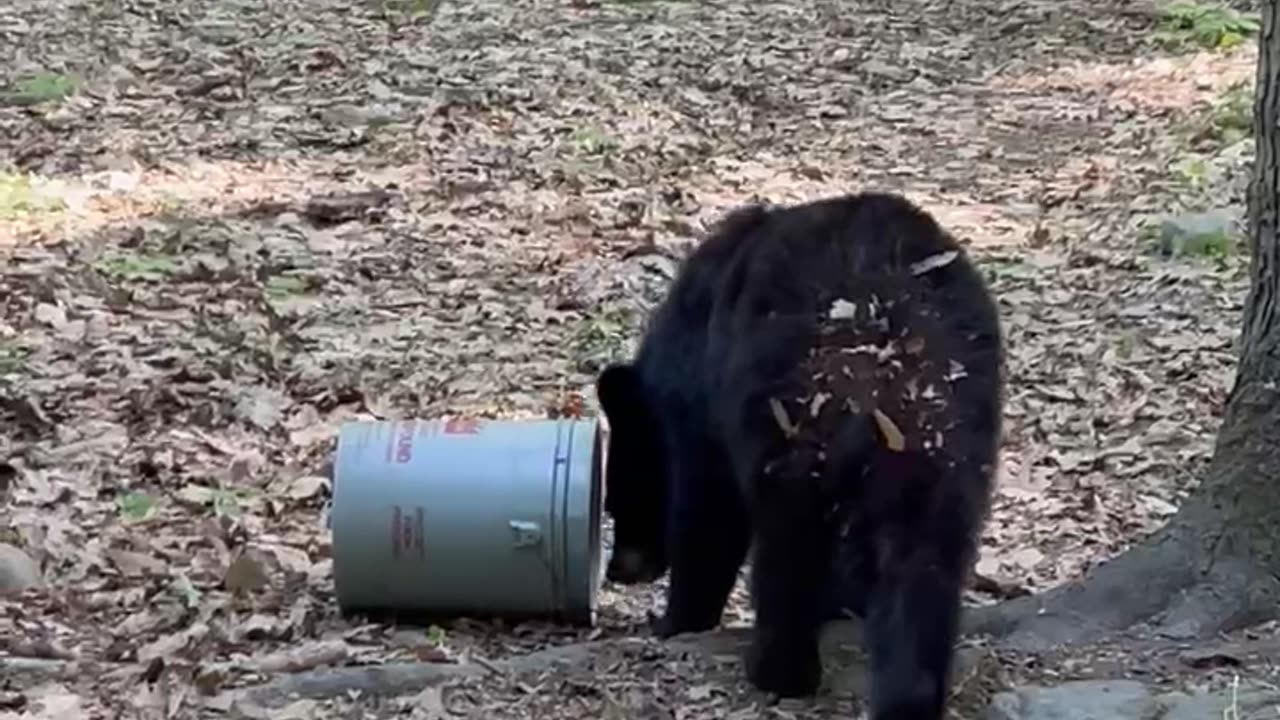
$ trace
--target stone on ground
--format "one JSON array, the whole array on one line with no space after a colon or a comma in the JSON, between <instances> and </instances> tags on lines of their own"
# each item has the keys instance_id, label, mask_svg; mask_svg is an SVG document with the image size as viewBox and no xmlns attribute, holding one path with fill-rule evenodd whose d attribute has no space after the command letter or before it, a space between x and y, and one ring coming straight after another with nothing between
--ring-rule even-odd
<instances>
[{"instance_id":1,"label":"stone on ground","mask_svg":"<svg viewBox=\"0 0 1280 720\"><path fill-rule=\"evenodd\" d=\"M1208 718L1230 718L1234 720L1248 720L1278 717L1276 708L1280 706L1280 690L1259 686L1240 687L1234 690L1159 693L1142 683L1129 680L1092 680L1068 682L1054 687L1025 687L997 694L987 711L986 720L1141 720L1159 718L1163 720L1204 720Z\"/></svg>"},{"instance_id":2,"label":"stone on ground","mask_svg":"<svg viewBox=\"0 0 1280 720\"><path fill-rule=\"evenodd\" d=\"M15 546L5 543L0 543L0 596L16 594L30 588L39 586L42 582L41 574L34 560L22 550Z\"/></svg>"}]
</instances>

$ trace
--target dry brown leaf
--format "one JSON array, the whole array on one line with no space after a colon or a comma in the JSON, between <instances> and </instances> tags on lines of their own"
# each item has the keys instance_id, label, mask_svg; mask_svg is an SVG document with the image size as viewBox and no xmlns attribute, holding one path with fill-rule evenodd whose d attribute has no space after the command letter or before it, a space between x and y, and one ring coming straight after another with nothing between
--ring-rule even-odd
<instances>
[{"instance_id":1,"label":"dry brown leaf","mask_svg":"<svg viewBox=\"0 0 1280 720\"><path fill-rule=\"evenodd\" d=\"M920 275L951 263L959 256L959 251L952 250L933 255L911 264L910 271L913 275Z\"/></svg>"},{"instance_id":2,"label":"dry brown leaf","mask_svg":"<svg viewBox=\"0 0 1280 720\"><path fill-rule=\"evenodd\" d=\"M873 408L873 415L882 434L886 447L891 450L897 452L902 452L905 448L905 440L904 435L892 419L878 408Z\"/></svg>"},{"instance_id":3,"label":"dry brown leaf","mask_svg":"<svg viewBox=\"0 0 1280 720\"><path fill-rule=\"evenodd\" d=\"M779 400L771 397L769 400L770 409L779 427L787 438L794 437L798 432L798 428L790 419L785 408Z\"/></svg>"},{"instance_id":4,"label":"dry brown leaf","mask_svg":"<svg viewBox=\"0 0 1280 720\"><path fill-rule=\"evenodd\" d=\"M56 683L47 683L36 688L29 695L29 705L21 716L25 720L64 720L83 716L84 702L80 695L63 685Z\"/></svg>"},{"instance_id":5,"label":"dry brown leaf","mask_svg":"<svg viewBox=\"0 0 1280 720\"><path fill-rule=\"evenodd\" d=\"M260 656L251 661L252 666L259 672L296 672L321 666L340 662L348 657L349 649L346 643L341 641L316 641L302 644L283 651Z\"/></svg>"},{"instance_id":6,"label":"dry brown leaf","mask_svg":"<svg viewBox=\"0 0 1280 720\"><path fill-rule=\"evenodd\" d=\"M817 418L819 415L824 404L830 399L831 395L827 393L820 392L815 394L810 403L809 413L812 418Z\"/></svg>"},{"instance_id":7,"label":"dry brown leaf","mask_svg":"<svg viewBox=\"0 0 1280 720\"><path fill-rule=\"evenodd\" d=\"M135 576L149 574L164 574L167 570L167 563L153 556L148 554L116 549L108 549L105 554L122 574L128 576Z\"/></svg>"},{"instance_id":8,"label":"dry brown leaf","mask_svg":"<svg viewBox=\"0 0 1280 720\"><path fill-rule=\"evenodd\" d=\"M247 551L241 551L236 555L227 568L223 576L223 584L229 590L235 593L246 593L266 587L269 582L265 567L259 558L254 553Z\"/></svg>"},{"instance_id":9,"label":"dry brown leaf","mask_svg":"<svg viewBox=\"0 0 1280 720\"><path fill-rule=\"evenodd\" d=\"M832 302L828 314L828 318L833 320L848 319L853 319L856 315L857 305L844 299L839 298Z\"/></svg>"},{"instance_id":10,"label":"dry brown leaf","mask_svg":"<svg viewBox=\"0 0 1280 720\"><path fill-rule=\"evenodd\" d=\"M329 478L317 475L303 475L287 481L282 489L283 494L290 499L298 501L310 499L319 495L326 491L330 484Z\"/></svg>"},{"instance_id":11,"label":"dry brown leaf","mask_svg":"<svg viewBox=\"0 0 1280 720\"><path fill-rule=\"evenodd\" d=\"M274 716L274 720L309 720L322 717L322 708L316 700L304 699L295 700L279 709Z\"/></svg>"},{"instance_id":12,"label":"dry brown leaf","mask_svg":"<svg viewBox=\"0 0 1280 720\"><path fill-rule=\"evenodd\" d=\"M258 545L263 551L271 553L282 567L292 572L303 574L310 572L313 564L308 554L304 550L280 544Z\"/></svg>"}]
</instances>

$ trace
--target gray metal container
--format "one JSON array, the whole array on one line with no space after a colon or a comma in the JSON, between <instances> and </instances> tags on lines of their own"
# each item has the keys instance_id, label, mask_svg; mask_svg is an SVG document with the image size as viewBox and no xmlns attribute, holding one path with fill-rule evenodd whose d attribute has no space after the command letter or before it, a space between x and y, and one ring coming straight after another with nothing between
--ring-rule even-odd
<instances>
[{"instance_id":1,"label":"gray metal container","mask_svg":"<svg viewBox=\"0 0 1280 720\"><path fill-rule=\"evenodd\" d=\"M494 421L458 419L348 423L341 427L335 461L331 521L333 537L333 571L338 602L344 610L408 611L434 615L548 616L577 624L593 624L601 565L601 447L598 422L593 418L540 421Z\"/></svg>"}]
</instances>

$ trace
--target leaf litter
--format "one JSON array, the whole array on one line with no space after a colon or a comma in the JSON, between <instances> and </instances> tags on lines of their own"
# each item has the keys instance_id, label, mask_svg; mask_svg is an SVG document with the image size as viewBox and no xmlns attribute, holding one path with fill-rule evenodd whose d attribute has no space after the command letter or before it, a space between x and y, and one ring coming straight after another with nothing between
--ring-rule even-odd
<instances>
[{"instance_id":1,"label":"leaf litter","mask_svg":"<svg viewBox=\"0 0 1280 720\"><path fill-rule=\"evenodd\" d=\"M1233 343L1245 285L1241 260L1214 267L1149 259L1140 250L1141 228L1180 197L1164 168L1180 150L1175 129L1200 101L1252 72L1253 50L1171 57L1150 49L1151 18L1081 2L865 2L853 16L839 3L718 4L463 0L441 3L429 25L407 3L134 1L117 3L13 2L0 9L0 45L15 51L0 69L0 86L22 87L27 78L60 78L56 97L0 107L0 173L25 179L40 200L0 207L0 538L30 561L9 564L44 585L0 600L1 661L48 669L19 685L22 711L38 718L129 709L177 718L226 712L222 691L308 666L398 661L487 662L590 638L613 639L576 670L483 675L402 699L297 700L287 717L336 717L345 705L410 709L420 718L470 712L486 717L825 717L858 705L849 693L772 707L744 689L736 657L680 655L638 635L662 587L604 588L596 629L459 620L422 642L405 642L400 629L336 615L324 515L333 438L342 421L451 413L526 418L581 405L602 362L628 351L643 312L658 299L681 254L722 211L748 200L799 201L861 186L904 191L965 241L998 292L1010 357L1006 436L995 506L984 540L972 601L1046 588L1121 550L1165 520L1205 467L1233 371ZM740 585L725 620L747 624L752 616ZM780 423L822 412L817 397Z\"/></svg>"}]
</instances>

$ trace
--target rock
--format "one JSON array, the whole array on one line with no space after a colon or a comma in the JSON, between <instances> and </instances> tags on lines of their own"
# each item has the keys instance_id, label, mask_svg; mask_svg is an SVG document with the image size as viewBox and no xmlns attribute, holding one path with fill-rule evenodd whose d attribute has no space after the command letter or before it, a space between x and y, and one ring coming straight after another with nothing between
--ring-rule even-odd
<instances>
[{"instance_id":1,"label":"rock","mask_svg":"<svg viewBox=\"0 0 1280 720\"><path fill-rule=\"evenodd\" d=\"M996 694L985 716L986 720L1131 720L1137 718L1157 717L1151 711L1156 707L1153 695L1142 683L1124 680L1111 681L1076 681L1053 687L1028 687Z\"/></svg>"},{"instance_id":2,"label":"rock","mask_svg":"<svg viewBox=\"0 0 1280 720\"><path fill-rule=\"evenodd\" d=\"M984 720L1129 720L1135 718L1160 718L1164 720L1198 720L1227 717L1249 720L1275 717L1274 709L1280 701L1280 691L1263 686L1245 686L1233 691L1216 691L1173 692L1157 695L1142 683L1128 680L1108 681L1075 681L1052 687L1026 687L997 694L988 709Z\"/></svg>"},{"instance_id":3,"label":"rock","mask_svg":"<svg viewBox=\"0 0 1280 720\"><path fill-rule=\"evenodd\" d=\"M1170 216L1161 221L1159 232L1159 250L1163 256L1202 256L1229 252L1240 234L1237 225L1244 220L1245 212L1241 207L1229 206L1206 211Z\"/></svg>"},{"instance_id":4,"label":"rock","mask_svg":"<svg viewBox=\"0 0 1280 720\"><path fill-rule=\"evenodd\" d=\"M0 543L0 596L6 596L16 594L29 588L41 586L43 582L39 568L31 557L18 547L5 543Z\"/></svg>"},{"instance_id":5,"label":"rock","mask_svg":"<svg viewBox=\"0 0 1280 720\"><path fill-rule=\"evenodd\" d=\"M1202 720L1206 718L1233 718L1237 720L1260 720L1264 718L1273 719L1277 717L1276 708L1280 701L1280 691L1264 685L1247 686L1243 684L1234 694L1229 690L1215 692L1169 693L1161 695L1157 699L1164 711L1161 720Z\"/></svg>"}]
</instances>

